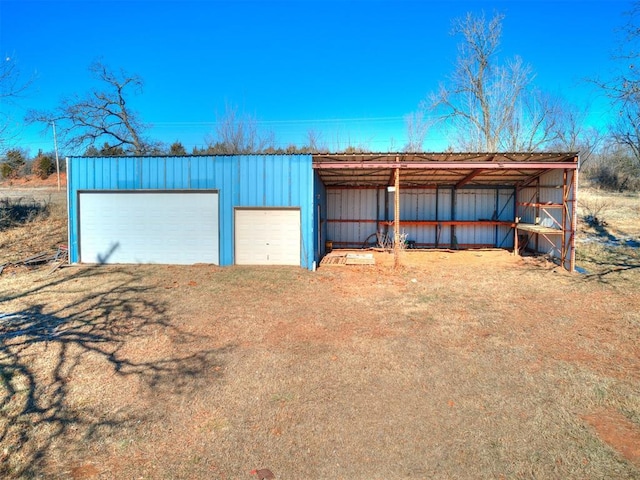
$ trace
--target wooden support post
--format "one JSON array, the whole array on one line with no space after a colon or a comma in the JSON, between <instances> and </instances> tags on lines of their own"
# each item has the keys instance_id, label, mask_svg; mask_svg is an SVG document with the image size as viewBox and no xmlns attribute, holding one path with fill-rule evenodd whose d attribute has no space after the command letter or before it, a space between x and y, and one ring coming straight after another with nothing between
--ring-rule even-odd
<instances>
[{"instance_id":1,"label":"wooden support post","mask_svg":"<svg viewBox=\"0 0 640 480\"><path fill-rule=\"evenodd\" d=\"M456 194L457 191L455 187L451 191L451 219L456 221L457 217L456 210L456 205L457 201ZM454 250L458 250L458 244L456 236L457 231L455 225L452 224L450 227L450 248Z\"/></svg>"},{"instance_id":2,"label":"wooden support post","mask_svg":"<svg viewBox=\"0 0 640 480\"><path fill-rule=\"evenodd\" d=\"M533 223L537 225L540 221L540 176L536 180L536 197L534 210L535 214L534 222ZM539 252L539 235L535 235L535 252Z\"/></svg>"},{"instance_id":3,"label":"wooden support post","mask_svg":"<svg viewBox=\"0 0 640 480\"><path fill-rule=\"evenodd\" d=\"M517 256L519 255L518 242L518 230L517 226L521 215L521 206L519 205L520 201L520 196L521 190L517 185L515 189L514 200L514 213L515 211L514 220L514 249L513 254Z\"/></svg>"},{"instance_id":4,"label":"wooden support post","mask_svg":"<svg viewBox=\"0 0 640 480\"><path fill-rule=\"evenodd\" d=\"M394 267L398 268L400 265L399 251L400 247L400 206L399 208L400 200L400 169L396 167L395 172L394 188L395 186L394 199ZM396 157L396 162L399 162L399 157Z\"/></svg>"},{"instance_id":5,"label":"wooden support post","mask_svg":"<svg viewBox=\"0 0 640 480\"><path fill-rule=\"evenodd\" d=\"M435 220L438 221L439 219L438 213L439 201L439 195L440 191L438 186L436 184L435 197ZM439 232L440 226L436 224L437 225L434 225L435 244L435 248L439 248Z\"/></svg>"}]
</instances>

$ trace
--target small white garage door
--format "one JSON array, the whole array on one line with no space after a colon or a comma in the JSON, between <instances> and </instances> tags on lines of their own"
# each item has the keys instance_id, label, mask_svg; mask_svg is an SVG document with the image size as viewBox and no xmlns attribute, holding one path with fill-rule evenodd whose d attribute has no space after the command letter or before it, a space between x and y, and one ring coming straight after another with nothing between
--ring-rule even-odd
<instances>
[{"instance_id":1,"label":"small white garage door","mask_svg":"<svg viewBox=\"0 0 640 480\"><path fill-rule=\"evenodd\" d=\"M79 192L79 240L80 262L89 263L153 263L170 264L219 263L218 193L211 191L168 191L158 192L154 191L110 192Z\"/></svg>"},{"instance_id":2,"label":"small white garage door","mask_svg":"<svg viewBox=\"0 0 640 480\"><path fill-rule=\"evenodd\" d=\"M300 265L300 238L300 209L235 208L235 263L241 265Z\"/></svg>"}]
</instances>

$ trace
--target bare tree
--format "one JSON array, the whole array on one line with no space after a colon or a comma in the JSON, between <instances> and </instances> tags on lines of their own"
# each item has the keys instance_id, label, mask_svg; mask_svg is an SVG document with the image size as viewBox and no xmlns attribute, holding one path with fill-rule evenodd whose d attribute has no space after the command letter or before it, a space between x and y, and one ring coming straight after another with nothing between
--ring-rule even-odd
<instances>
[{"instance_id":1,"label":"bare tree","mask_svg":"<svg viewBox=\"0 0 640 480\"><path fill-rule=\"evenodd\" d=\"M25 80L20 71L16 60L9 56L0 59L0 108L0 138L0 152L5 151L8 147L8 143L15 133L11 127L12 119L8 112L7 106L12 103L26 92L35 79L34 75Z\"/></svg>"},{"instance_id":2,"label":"bare tree","mask_svg":"<svg viewBox=\"0 0 640 480\"><path fill-rule=\"evenodd\" d=\"M208 145L207 152L217 154L247 154L263 152L274 148L275 141L273 132L261 133L258 128L258 122L254 116L247 114L238 114L238 106L232 106L226 103L225 108L225 113L217 118L214 138L210 138L206 140Z\"/></svg>"},{"instance_id":3,"label":"bare tree","mask_svg":"<svg viewBox=\"0 0 640 480\"><path fill-rule=\"evenodd\" d=\"M562 114L562 101L537 89L529 88L516 103L515 108L510 117L500 141L501 148L510 151L520 151L531 152L545 148L557 140L559 133L559 124Z\"/></svg>"},{"instance_id":4,"label":"bare tree","mask_svg":"<svg viewBox=\"0 0 640 480\"><path fill-rule=\"evenodd\" d=\"M631 10L627 13L628 19L622 30L622 37L619 50L613 57L618 66L618 70L610 81L595 80L596 84L601 87L611 101L617 114L610 127L611 135L616 143L629 149L633 155L636 165L640 165L640 1L635 1Z\"/></svg>"},{"instance_id":5,"label":"bare tree","mask_svg":"<svg viewBox=\"0 0 640 480\"><path fill-rule=\"evenodd\" d=\"M601 132L594 128L589 128L585 126L587 117L589 112L589 107L586 106L581 109L567 103L561 103L557 111L557 117L555 125L556 133L556 139L550 148L563 151L580 152L581 168L590 161L603 139Z\"/></svg>"},{"instance_id":6,"label":"bare tree","mask_svg":"<svg viewBox=\"0 0 640 480\"><path fill-rule=\"evenodd\" d=\"M405 122L407 133L407 142L404 148L404 152L418 152L422 151L426 136L431 125L431 122L428 122L424 111L420 110L419 111L411 113L405 116Z\"/></svg>"},{"instance_id":7,"label":"bare tree","mask_svg":"<svg viewBox=\"0 0 640 480\"><path fill-rule=\"evenodd\" d=\"M155 145L144 137L143 132L150 126L141 122L137 113L128 106L129 96L141 93L144 81L138 76L128 74L122 70L115 72L100 62L95 62L88 67L92 77L101 83L101 88L96 88L83 97L77 96L63 99L56 110L49 112L30 111L26 118L28 122L56 123L63 146L72 150L88 147L107 142L112 149L120 149L127 153L138 155L149 153L154 150Z\"/></svg>"},{"instance_id":8,"label":"bare tree","mask_svg":"<svg viewBox=\"0 0 640 480\"><path fill-rule=\"evenodd\" d=\"M307 130L307 144L305 148L308 153L328 153L329 149L326 145L322 138L322 134L313 129Z\"/></svg>"},{"instance_id":9,"label":"bare tree","mask_svg":"<svg viewBox=\"0 0 640 480\"><path fill-rule=\"evenodd\" d=\"M502 31L503 15L497 14L488 22L483 15L477 16L469 13L464 17L454 20L452 34L462 36L454 72L440 88L421 104L421 109L427 112L434 112L439 120L446 123L455 133L453 140L457 148L473 151L524 150L535 150L553 139L553 108L546 98L532 89L533 70L518 57L501 65L496 62Z\"/></svg>"}]
</instances>

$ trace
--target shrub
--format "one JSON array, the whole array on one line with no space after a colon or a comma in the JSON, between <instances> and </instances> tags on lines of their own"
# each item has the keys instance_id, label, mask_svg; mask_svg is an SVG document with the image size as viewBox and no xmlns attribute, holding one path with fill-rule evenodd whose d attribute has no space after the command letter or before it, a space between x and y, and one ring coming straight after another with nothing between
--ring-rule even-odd
<instances>
[{"instance_id":1,"label":"shrub","mask_svg":"<svg viewBox=\"0 0 640 480\"><path fill-rule=\"evenodd\" d=\"M0 174L3 179L10 178L12 178L14 171L10 164L5 163L1 163L3 164L0 164Z\"/></svg>"},{"instance_id":2,"label":"shrub","mask_svg":"<svg viewBox=\"0 0 640 480\"><path fill-rule=\"evenodd\" d=\"M55 170L55 165L53 160L50 156L46 155L39 155L33 162L32 169L32 173L39 176L41 179L45 179L49 177Z\"/></svg>"},{"instance_id":3,"label":"shrub","mask_svg":"<svg viewBox=\"0 0 640 480\"><path fill-rule=\"evenodd\" d=\"M50 209L50 204L47 202L41 202L34 199L11 198L0 199L0 231L22 224L28 223L42 216L48 216Z\"/></svg>"},{"instance_id":4,"label":"shrub","mask_svg":"<svg viewBox=\"0 0 640 480\"><path fill-rule=\"evenodd\" d=\"M587 179L591 182L593 186L606 190L622 192L626 190L629 191L636 191L640 190L640 176L637 171L628 167L624 169L621 165L609 164L597 164L587 169L584 173Z\"/></svg>"},{"instance_id":5,"label":"shrub","mask_svg":"<svg viewBox=\"0 0 640 480\"><path fill-rule=\"evenodd\" d=\"M583 220L589 225L593 227L606 226L607 222L603 218L607 210L611 207L611 203L609 201L594 199L583 199L578 202L580 207L583 209Z\"/></svg>"}]
</instances>

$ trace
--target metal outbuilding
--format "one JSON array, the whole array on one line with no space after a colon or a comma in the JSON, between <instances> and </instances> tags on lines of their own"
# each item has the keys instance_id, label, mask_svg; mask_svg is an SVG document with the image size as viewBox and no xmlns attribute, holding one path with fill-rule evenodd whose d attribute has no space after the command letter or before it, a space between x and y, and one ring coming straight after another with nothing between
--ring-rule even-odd
<instances>
[{"instance_id":1,"label":"metal outbuilding","mask_svg":"<svg viewBox=\"0 0 640 480\"><path fill-rule=\"evenodd\" d=\"M84 263L189 263L298 265L313 270L325 253L325 246L357 248L375 245L381 236L413 248L473 248L488 247L513 249L516 253L526 249L552 256L569 271L574 270L578 154L570 153L394 153L148 157L72 157L68 159L69 232L70 261Z\"/></svg>"},{"instance_id":2,"label":"metal outbuilding","mask_svg":"<svg viewBox=\"0 0 640 480\"><path fill-rule=\"evenodd\" d=\"M220 265L245 264L274 264L297 265L310 269L314 266L317 238L313 234L314 217L313 174L310 155L241 155L235 156L117 157L72 157L68 159L69 249L71 263L168 263L179 264L210 263Z\"/></svg>"}]
</instances>

